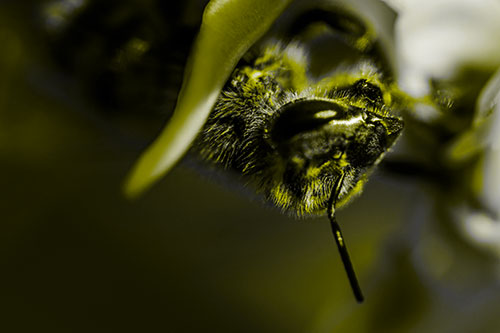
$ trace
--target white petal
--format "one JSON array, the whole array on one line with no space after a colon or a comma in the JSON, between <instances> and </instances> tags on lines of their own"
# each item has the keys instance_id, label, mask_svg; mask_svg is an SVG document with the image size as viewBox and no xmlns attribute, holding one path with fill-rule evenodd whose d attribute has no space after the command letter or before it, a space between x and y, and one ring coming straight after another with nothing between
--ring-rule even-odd
<instances>
[{"instance_id":1,"label":"white petal","mask_svg":"<svg viewBox=\"0 0 500 333\"><path fill-rule=\"evenodd\" d=\"M469 65L490 68L494 68L500 65L500 43L497 42L500 30L500 2L493 0L429 0L427 1L387 1L398 8L399 15L396 25L396 41L402 88L415 95L419 96L427 94L429 78L451 78L462 65Z\"/></svg>"}]
</instances>

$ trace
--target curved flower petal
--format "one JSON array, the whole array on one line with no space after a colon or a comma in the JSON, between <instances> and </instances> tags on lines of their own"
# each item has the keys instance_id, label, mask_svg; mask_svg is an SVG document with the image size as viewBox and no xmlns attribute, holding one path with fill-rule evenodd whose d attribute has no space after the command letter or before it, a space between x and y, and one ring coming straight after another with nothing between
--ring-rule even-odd
<instances>
[{"instance_id":1,"label":"curved flower petal","mask_svg":"<svg viewBox=\"0 0 500 333\"><path fill-rule=\"evenodd\" d=\"M201 128L204 124L211 110L222 87L241 56L265 33L291 0L212 0L207 6L204 13L201 27L186 69L183 86L181 90L176 108L172 117L158 138L143 154L133 169L125 185L125 192L128 197L135 197L139 195L167 172L185 153Z\"/></svg>"},{"instance_id":2,"label":"curved flower petal","mask_svg":"<svg viewBox=\"0 0 500 333\"><path fill-rule=\"evenodd\" d=\"M483 90L478 100L474 123L472 128L461 136L451 147L452 155L456 156L468 151L480 154L481 159L472 171L472 195L481 205L482 209L473 208L464 204L463 206L458 208L454 214L455 219L466 235L470 240L488 249L500 258L500 175L499 171L500 161L500 71L499 69ZM468 154L464 156L459 156L466 159Z\"/></svg>"},{"instance_id":3,"label":"curved flower petal","mask_svg":"<svg viewBox=\"0 0 500 333\"><path fill-rule=\"evenodd\" d=\"M497 219L500 218L500 120L500 70L498 70L483 91L479 99L476 123L479 126L485 127L483 141L479 143L484 149L484 158L482 162L478 167L476 174L480 175L477 180L478 185L476 189L476 194L480 199L482 203Z\"/></svg>"}]
</instances>

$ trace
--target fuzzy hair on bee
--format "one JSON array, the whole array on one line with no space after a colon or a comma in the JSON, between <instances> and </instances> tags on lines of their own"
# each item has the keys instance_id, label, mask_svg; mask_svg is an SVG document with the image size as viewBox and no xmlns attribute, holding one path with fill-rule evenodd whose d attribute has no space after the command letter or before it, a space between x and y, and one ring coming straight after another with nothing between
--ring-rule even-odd
<instances>
[{"instance_id":1,"label":"fuzzy hair on bee","mask_svg":"<svg viewBox=\"0 0 500 333\"><path fill-rule=\"evenodd\" d=\"M374 61L363 59L355 64L340 65L319 79L308 75L309 58L307 50L303 44L293 41L288 44L272 41L260 47L259 52L236 68L221 94L206 124L195 142L194 149L208 164L234 171L242 176L243 180L276 206L288 213L298 216L324 214L338 178L343 179L337 198L337 206L343 205L360 192L370 173L394 143L403 128L403 123L396 113L403 102L395 85L385 77Z\"/></svg>"}]
</instances>

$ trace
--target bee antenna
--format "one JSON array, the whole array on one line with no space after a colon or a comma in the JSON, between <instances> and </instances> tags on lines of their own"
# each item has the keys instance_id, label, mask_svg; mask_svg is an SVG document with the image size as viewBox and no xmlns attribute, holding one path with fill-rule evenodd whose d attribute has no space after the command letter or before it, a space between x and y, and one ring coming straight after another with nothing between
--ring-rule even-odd
<instances>
[{"instance_id":1,"label":"bee antenna","mask_svg":"<svg viewBox=\"0 0 500 333\"><path fill-rule=\"evenodd\" d=\"M340 193L344 177L344 174L342 173L337 182L332 192L328 205L327 210L327 214L330 221L332 230L339 252L342 261L348 278L353 292L357 302L362 303L364 299L362 292L360 287L351 261L348 253L346 244L339 225L336 220L335 213L335 208L337 199Z\"/></svg>"}]
</instances>

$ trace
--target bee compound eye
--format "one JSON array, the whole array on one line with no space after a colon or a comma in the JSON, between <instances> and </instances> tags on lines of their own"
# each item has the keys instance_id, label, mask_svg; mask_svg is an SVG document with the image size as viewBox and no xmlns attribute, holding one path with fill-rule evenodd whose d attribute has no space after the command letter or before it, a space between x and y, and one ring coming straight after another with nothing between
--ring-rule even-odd
<instances>
[{"instance_id":1,"label":"bee compound eye","mask_svg":"<svg viewBox=\"0 0 500 333\"><path fill-rule=\"evenodd\" d=\"M281 107L278 113L279 115L271 127L271 140L275 143L281 143L286 142L298 134L310 132L318 129L336 119L343 119L347 117L346 109L338 104L331 101L324 100L304 99L297 101L291 102Z\"/></svg>"},{"instance_id":2,"label":"bee compound eye","mask_svg":"<svg viewBox=\"0 0 500 333\"><path fill-rule=\"evenodd\" d=\"M383 101L383 95L382 90L378 86L373 84L369 82L365 79L361 79L356 82L353 87L354 92L357 96L361 96L368 100L369 102L374 103L379 103Z\"/></svg>"}]
</instances>

